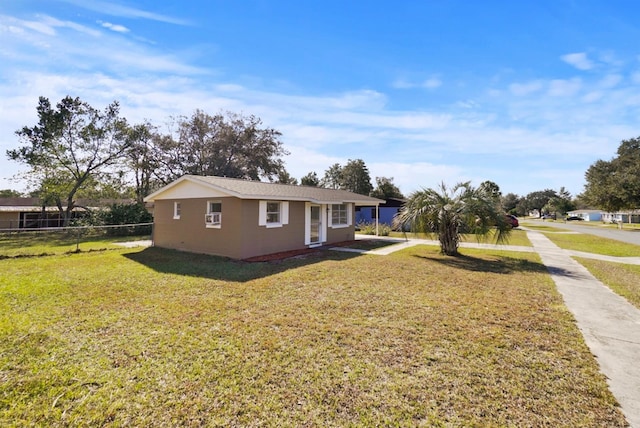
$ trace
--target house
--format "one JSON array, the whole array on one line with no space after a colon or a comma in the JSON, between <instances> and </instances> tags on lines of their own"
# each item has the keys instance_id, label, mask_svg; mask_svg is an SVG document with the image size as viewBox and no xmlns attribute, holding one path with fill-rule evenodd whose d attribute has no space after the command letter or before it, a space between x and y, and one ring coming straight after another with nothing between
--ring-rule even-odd
<instances>
[{"instance_id":1,"label":"house","mask_svg":"<svg viewBox=\"0 0 640 428\"><path fill-rule=\"evenodd\" d=\"M161 247L240 259L352 240L355 234L354 218L356 206L375 206L385 201L342 190L279 184L211 176L186 175L146 197L144 202L153 203L154 219L153 245Z\"/></svg>"},{"instance_id":2,"label":"house","mask_svg":"<svg viewBox=\"0 0 640 428\"><path fill-rule=\"evenodd\" d=\"M39 228L62 227L64 224L64 219L57 206L53 206L44 204L41 199L29 197L11 197L9 198L0 198L0 229L26 229ZM72 212L72 218L78 218L86 215L88 211L102 208L115 203L131 203L131 200L118 200L112 199L96 201L84 199L79 199Z\"/></svg>"},{"instance_id":3,"label":"house","mask_svg":"<svg viewBox=\"0 0 640 428\"><path fill-rule=\"evenodd\" d=\"M38 198L30 198L12 197L10 198L0 198L0 229L10 229L36 227L43 223L48 226L51 221L55 224L55 216L58 211L55 207L43 207Z\"/></svg>"},{"instance_id":4,"label":"house","mask_svg":"<svg viewBox=\"0 0 640 428\"><path fill-rule=\"evenodd\" d=\"M356 225L362 223L374 223L378 219L379 224L386 224L391 226L393 224L393 220L396 215L402 208L406 200L397 198L389 198L377 206L368 206L356 207Z\"/></svg>"},{"instance_id":5,"label":"house","mask_svg":"<svg viewBox=\"0 0 640 428\"><path fill-rule=\"evenodd\" d=\"M603 220L603 212L600 210L592 210L585 209L581 210L576 210L568 212L567 215L569 217L579 217L586 221L599 221Z\"/></svg>"},{"instance_id":6,"label":"house","mask_svg":"<svg viewBox=\"0 0 640 428\"><path fill-rule=\"evenodd\" d=\"M39 198L24 197L12 197L10 198L0 198L0 229L15 229L55 227L63 226L64 220L61 216L59 209L55 206L48 206L43 204ZM85 211L83 208L75 207L73 214L76 216Z\"/></svg>"},{"instance_id":7,"label":"house","mask_svg":"<svg viewBox=\"0 0 640 428\"><path fill-rule=\"evenodd\" d=\"M603 213L602 221L606 223L617 223L619 224L640 223L640 210L630 210L632 211L611 213L609 212Z\"/></svg>"}]
</instances>

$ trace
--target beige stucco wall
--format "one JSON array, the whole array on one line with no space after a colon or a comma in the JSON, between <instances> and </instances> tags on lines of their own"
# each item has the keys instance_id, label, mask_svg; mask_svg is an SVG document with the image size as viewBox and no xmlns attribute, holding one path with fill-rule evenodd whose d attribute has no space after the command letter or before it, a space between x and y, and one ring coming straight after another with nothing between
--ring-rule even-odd
<instances>
[{"instance_id":1,"label":"beige stucco wall","mask_svg":"<svg viewBox=\"0 0 640 428\"><path fill-rule=\"evenodd\" d=\"M327 244L341 242L353 240L355 235L355 228L354 224L355 214L355 206L351 204L351 213L352 225L345 227L335 227L337 228L328 227L327 234Z\"/></svg>"},{"instance_id":2,"label":"beige stucco wall","mask_svg":"<svg viewBox=\"0 0 640 428\"><path fill-rule=\"evenodd\" d=\"M241 219L239 213L241 209L241 201L236 198L214 198L222 202L222 228L207 228L205 222L205 217L208 201L213 199L200 198L196 199L156 200L154 206L154 244L161 247L208 254L220 255L235 258L241 258L241 246L234 231L238 229L241 223ZM173 219L174 207L174 202L181 202L181 214L179 219Z\"/></svg>"},{"instance_id":3,"label":"beige stucco wall","mask_svg":"<svg viewBox=\"0 0 640 428\"><path fill-rule=\"evenodd\" d=\"M289 223L278 227L266 228L268 227L258 225L259 209L259 201L255 200L245 200L243 203L243 220L241 229L242 251L244 258L298 249L306 248L304 241L304 212L305 206L303 202L289 202Z\"/></svg>"},{"instance_id":4,"label":"beige stucco wall","mask_svg":"<svg viewBox=\"0 0 640 428\"><path fill-rule=\"evenodd\" d=\"M268 228L259 225L259 200L242 200L232 197L222 198L205 198L162 200L156 200L154 210L154 242L156 246L200 253L217 255L240 259L279 252L307 248L304 242L305 234L305 202L289 201L289 222L281 227ZM221 228L207 228L205 224L205 215L209 199L222 201ZM327 243L334 243L354 239L354 226L336 229L327 228ZM179 220L173 219L174 202L181 202L181 215Z\"/></svg>"}]
</instances>

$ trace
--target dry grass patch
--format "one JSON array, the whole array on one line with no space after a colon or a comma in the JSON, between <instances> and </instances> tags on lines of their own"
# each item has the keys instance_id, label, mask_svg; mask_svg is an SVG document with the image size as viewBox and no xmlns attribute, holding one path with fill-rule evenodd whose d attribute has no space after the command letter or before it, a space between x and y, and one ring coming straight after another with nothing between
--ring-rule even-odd
<instances>
[{"instance_id":1,"label":"dry grass patch","mask_svg":"<svg viewBox=\"0 0 640 428\"><path fill-rule=\"evenodd\" d=\"M636 265L628 265L597 260L581 258L575 258L582 264L598 279L618 294L625 298L632 304L640 309L640 266Z\"/></svg>"},{"instance_id":2,"label":"dry grass patch","mask_svg":"<svg viewBox=\"0 0 640 428\"><path fill-rule=\"evenodd\" d=\"M532 245L527 236L526 231L519 229L514 229L510 231L507 241L501 243L505 245L526 246L531 247ZM437 234L413 233L409 232L405 233L399 232L393 232L389 235L396 238L407 238L437 240ZM490 243L495 243L494 235L491 233L484 237L478 236L471 234L466 234L461 236L461 242L468 242L473 243L477 242Z\"/></svg>"},{"instance_id":3,"label":"dry grass patch","mask_svg":"<svg viewBox=\"0 0 640 428\"><path fill-rule=\"evenodd\" d=\"M331 244L330 246L338 246L348 248L361 250L366 251L378 249L397 244L404 241L398 240L381 239L369 238L365 238L367 239L362 239L335 244Z\"/></svg>"},{"instance_id":4,"label":"dry grass patch","mask_svg":"<svg viewBox=\"0 0 640 428\"><path fill-rule=\"evenodd\" d=\"M464 250L462 258L443 257L435 247L419 246L383 258L324 251L310 258L271 263L251 264L154 248L0 261L0 425L78 426L204 426L625 426L623 418L573 320L536 255Z\"/></svg>"}]
</instances>

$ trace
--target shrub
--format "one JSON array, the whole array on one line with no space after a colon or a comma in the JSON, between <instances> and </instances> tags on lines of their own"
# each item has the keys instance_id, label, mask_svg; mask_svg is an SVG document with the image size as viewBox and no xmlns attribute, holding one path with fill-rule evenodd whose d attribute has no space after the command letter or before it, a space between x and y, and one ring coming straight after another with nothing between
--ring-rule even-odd
<instances>
[{"instance_id":1,"label":"shrub","mask_svg":"<svg viewBox=\"0 0 640 428\"><path fill-rule=\"evenodd\" d=\"M133 204L112 204L107 210L102 211L98 214L104 225L121 225L145 223L152 223L153 217L147 210L143 204ZM111 229L110 235L142 235L151 233L151 226L134 226L136 227L118 228Z\"/></svg>"},{"instance_id":2,"label":"shrub","mask_svg":"<svg viewBox=\"0 0 640 428\"><path fill-rule=\"evenodd\" d=\"M356 225L356 227L360 232L361 234L370 235L376 235L376 226L375 222L361 222ZM388 236L391 231L391 227L387 224L381 222L378 226L378 232L379 236Z\"/></svg>"}]
</instances>

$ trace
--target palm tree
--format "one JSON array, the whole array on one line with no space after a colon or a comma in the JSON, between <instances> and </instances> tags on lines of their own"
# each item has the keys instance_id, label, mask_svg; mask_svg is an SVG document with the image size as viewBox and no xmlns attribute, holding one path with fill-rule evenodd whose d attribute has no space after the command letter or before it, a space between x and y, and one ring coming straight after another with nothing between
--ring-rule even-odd
<instances>
[{"instance_id":1,"label":"palm tree","mask_svg":"<svg viewBox=\"0 0 640 428\"><path fill-rule=\"evenodd\" d=\"M468 233L475 234L478 238L483 237L495 230L496 242L502 242L507 238L511 227L500 204L500 193L496 191L491 182L485 182L477 188L472 187L469 182L459 183L449 189L443 182L438 190L430 188L417 191L410 195L408 200L396 218L397 223L410 227L413 232L424 232L430 234L437 234L442 253L453 256L458 255L458 248L461 235Z\"/></svg>"}]
</instances>

